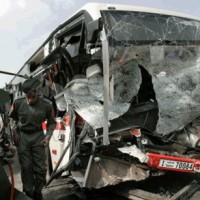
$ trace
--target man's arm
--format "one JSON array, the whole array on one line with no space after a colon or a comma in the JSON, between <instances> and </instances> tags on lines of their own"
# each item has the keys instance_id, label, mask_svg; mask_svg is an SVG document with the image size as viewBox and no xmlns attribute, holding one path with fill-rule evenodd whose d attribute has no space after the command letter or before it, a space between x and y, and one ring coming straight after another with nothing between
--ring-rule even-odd
<instances>
[{"instance_id":1,"label":"man's arm","mask_svg":"<svg viewBox=\"0 0 200 200\"><path fill-rule=\"evenodd\" d=\"M47 121L47 130L45 138L42 142L43 142L43 144L45 147L48 146L49 141L51 137L56 126L56 123L54 117L54 113L53 108L51 104L49 104L47 108L47 117L46 115Z\"/></svg>"},{"instance_id":2,"label":"man's arm","mask_svg":"<svg viewBox=\"0 0 200 200\"><path fill-rule=\"evenodd\" d=\"M9 114L10 121L10 125L13 137L14 143L17 147L18 146L20 137L19 135L18 126L17 127L18 123L18 115L17 110L18 104L19 103L15 102L14 103L11 107Z\"/></svg>"},{"instance_id":3,"label":"man's arm","mask_svg":"<svg viewBox=\"0 0 200 200\"><path fill-rule=\"evenodd\" d=\"M46 137L48 137L50 139L56 126L55 118L53 117L55 117L54 113L53 108L51 105L48 109L47 118L47 133Z\"/></svg>"},{"instance_id":4,"label":"man's arm","mask_svg":"<svg viewBox=\"0 0 200 200\"><path fill-rule=\"evenodd\" d=\"M10 109L9 116L11 118L16 121L18 121L18 113L17 112L18 102L15 101L12 105Z\"/></svg>"}]
</instances>

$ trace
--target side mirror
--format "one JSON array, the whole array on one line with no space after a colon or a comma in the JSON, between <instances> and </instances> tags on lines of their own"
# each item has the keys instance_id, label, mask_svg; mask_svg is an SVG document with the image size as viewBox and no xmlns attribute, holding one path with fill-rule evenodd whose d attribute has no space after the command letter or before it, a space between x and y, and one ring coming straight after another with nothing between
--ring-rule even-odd
<instances>
[{"instance_id":1,"label":"side mirror","mask_svg":"<svg viewBox=\"0 0 200 200\"><path fill-rule=\"evenodd\" d=\"M98 19L93 21L92 21L87 24L86 25L86 39L88 43L94 43L96 42L98 38L98 34L102 29L103 27L101 18Z\"/></svg>"}]
</instances>

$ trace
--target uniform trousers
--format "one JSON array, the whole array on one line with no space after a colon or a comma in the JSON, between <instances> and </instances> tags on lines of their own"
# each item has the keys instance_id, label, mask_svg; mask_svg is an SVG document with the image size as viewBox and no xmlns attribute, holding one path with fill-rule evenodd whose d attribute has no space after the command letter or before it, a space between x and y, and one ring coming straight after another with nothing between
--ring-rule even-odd
<instances>
[{"instance_id":1,"label":"uniform trousers","mask_svg":"<svg viewBox=\"0 0 200 200\"><path fill-rule=\"evenodd\" d=\"M20 134L20 139L19 144L17 148L19 160L19 162L21 166L21 177L23 185L23 190L28 196L32 197L36 195L37 196L41 196L42 194L42 188L45 186L46 182L46 174L47 170L46 161L46 152L45 148L42 144L42 140L45 138L43 131L40 131L32 133L25 133L21 131Z\"/></svg>"}]
</instances>

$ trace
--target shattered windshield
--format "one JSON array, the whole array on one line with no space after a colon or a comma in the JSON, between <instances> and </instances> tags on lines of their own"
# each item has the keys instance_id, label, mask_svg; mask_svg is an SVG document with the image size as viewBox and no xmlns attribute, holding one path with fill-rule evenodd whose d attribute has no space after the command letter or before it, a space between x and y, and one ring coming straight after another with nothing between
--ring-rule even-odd
<instances>
[{"instance_id":1,"label":"shattered windshield","mask_svg":"<svg viewBox=\"0 0 200 200\"><path fill-rule=\"evenodd\" d=\"M161 134L167 134L174 131L180 130L199 116L200 110L200 50L199 46L200 36L200 22L195 20L165 15L136 12L116 11L102 11L103 21L109 43L110 73L111 86L113 89L113 100L111 104L114 105L115 109L120 108L122 112L118 114L118 118L111 120L110 131L130 126L138 126L155 132Z\"/></svg>"},{"instance_id":2,"label":"shattered windshield","mask_svg":"<svg viewBox=\"0 0 200 200\"><path fill-rule=\"evenodd\" d=\"M143 13L139 12L115 11L103 11L102 13L104 21L107 34L109 41L115 42L120 43L122 42L130 44L134 43L139 45L141 41L144 44L153 43L156 41L160 41L160 42L164 41L171 42L169 41L182 42L200 42L200 35L199 28L200 24L198 21L171 16L168 16L159 14Z\"/></svg>"}]
</instances>

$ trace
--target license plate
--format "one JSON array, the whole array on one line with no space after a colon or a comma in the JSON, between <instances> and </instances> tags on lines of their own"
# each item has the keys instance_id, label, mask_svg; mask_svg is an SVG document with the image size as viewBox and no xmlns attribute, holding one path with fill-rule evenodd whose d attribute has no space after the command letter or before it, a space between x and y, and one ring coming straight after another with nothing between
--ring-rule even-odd
<instances>
[{"instance_id":1,"label":"license plate","mask_svg":"<svg viewBox=\"0 0 200 200\"><path fill-rule=\"evenodd\" d=\"M169 160L161 159L159 163L159 166L163 168L173 169L177 169L184 170L193 171L194 167L194 163L187 162L183 162L179 161Z\"/></svg>"}]
</instances>

